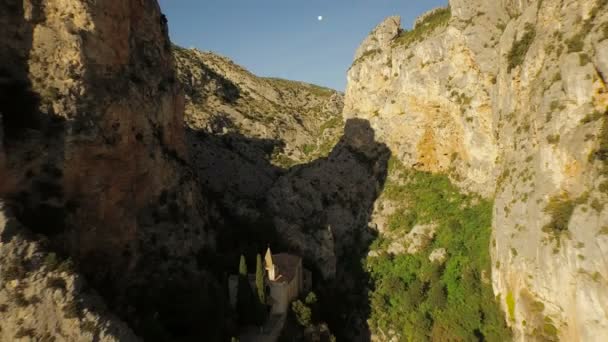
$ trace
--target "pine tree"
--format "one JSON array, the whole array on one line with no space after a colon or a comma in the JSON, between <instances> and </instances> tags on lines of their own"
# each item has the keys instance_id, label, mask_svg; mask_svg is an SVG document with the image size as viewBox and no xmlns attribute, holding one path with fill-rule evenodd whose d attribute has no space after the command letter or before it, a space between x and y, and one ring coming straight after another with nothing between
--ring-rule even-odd
<instances>
[{"instance_id":1,"label":"pine tree","mask_svg":"<svg viewBox=\"0 0 608 342\"><path fill-rule=\"evenodd\" d=\"M239 275L245 277L247 277L247 267L245 258L242 254L240 258L239 269Z\"/></svg>"},{"instance_id":2,"label":"pine tree","mask_svg":"<svg viewBox=\"0 0 608 342\"><path fill-rule=\"evenodd\" d=\"M265 298L264 283L264 271L262 263L262 259L260 254L257 254L256 259L256 284L258 299L261 305L264 305L266 302Z\"/></svg>"}]
</instances>

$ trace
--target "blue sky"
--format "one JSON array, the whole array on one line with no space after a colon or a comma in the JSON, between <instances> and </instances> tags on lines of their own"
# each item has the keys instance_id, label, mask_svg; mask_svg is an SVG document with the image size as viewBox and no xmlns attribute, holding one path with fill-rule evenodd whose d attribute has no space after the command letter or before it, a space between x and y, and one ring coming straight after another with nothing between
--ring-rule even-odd
<instances>
[{"instance_id":1,"label":"blue sky","mask_svg":"<svg viewBox=\"0 0 608 342\"><path fill-rule=\"evenodd\" d=\"M170 35L173 42L181 46L213 51L226 56L256 74L310 82L344 91L346 80L346 72L352 62L355 50L372 29L386 17L392 15L401 15L403 27L409 28L416 17L428 9L447 4L447 0L159 0L162 10L169 20ZM320 22L317 16L324 16Z\"/></svg>"}]
</instances>

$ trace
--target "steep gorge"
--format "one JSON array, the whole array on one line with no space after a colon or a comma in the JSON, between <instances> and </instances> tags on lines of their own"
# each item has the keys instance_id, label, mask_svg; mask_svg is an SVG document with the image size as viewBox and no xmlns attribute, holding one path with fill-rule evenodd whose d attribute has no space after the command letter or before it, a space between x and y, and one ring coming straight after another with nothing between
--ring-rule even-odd
<instances>
[{"instance_id":1,"label":"steep gorge","mask_svg":"<svg viewBox=\"0 0 608 342\"><path fill-rule=\"evenodd\" d=\"M508 340L602 341L608 339L606 251L608 222L606 202L608 31L608 4L602 0L487 1L450 0L450 8L436 9L420 17L411 31L401 30L399 17L387 18L363 42L348 73L347 94L299 82L258 77L216 54L170 45L166 20L155 1L123 1L85 2L0 0L0 138L0 171L12 175L0 184L4 199L0 221L0 340L33 339L123 341L139 340L223 340L237 331L235 314L228 308L224 278L235 271L239 254L254 255L268 244L303 255L306 266L312 269L322 309L321 317L341 340Z\"/></svg>"}]
</instances>

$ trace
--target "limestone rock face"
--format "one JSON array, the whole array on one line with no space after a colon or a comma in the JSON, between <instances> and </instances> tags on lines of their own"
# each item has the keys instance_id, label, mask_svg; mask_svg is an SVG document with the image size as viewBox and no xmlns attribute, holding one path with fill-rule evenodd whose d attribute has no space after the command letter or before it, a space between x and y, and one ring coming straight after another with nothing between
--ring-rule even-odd
<instances>
[{"instance_id":1,"label":"limestone rock face","mask_svg":"<svg viewBox=\"0 0 608 342\"><path fill-rule=\"evenodd\" d=\"M9 202L16 221L27 231L45 236L48 248L69 257L111 303L112 309L128 319L144 315L136 303L129 303L124 294L133 284L158 278L153 285L161 287L170 278L165 276L169 266L189 274L200 274L193 258L203 250L213 250L214 234L207 225L209 209L195 176L189 167L183 124L184 99L177 81L166 21L156 1L97 1L92 2L53 0L29 1L4 1L0 3L0 108L3 130L2 149L6 158L6 167L22 177L19 188ZM60 310L64 300L79 296L78 291L72 291L72 281L65 278L68 294L54 295L56 308L45 298L31 310L11 311L26 320L35 318L41 322L31 328L37 337L47 334L59 339L88 340L89 335L106 336L97 323L61 336L68 325L78 326L77 321L60 322L63 316L42 317L51 310ZM28 297L32 291L42 291L46 279L54 275L33 265L23 283ZM16 332L3 326L3 337ZM9 291L12 283L3 282L0 287ZM61 332L56 335L54 329L58 325ZM41 259L27 253L27 258ZM6 245L0 244L4 254Z\"/></svg>"},{"instance_id":2,"label":"limestone rock face","mask_svg":"<svg viewBox=\"0 0 608 342\"><path fill-rule=\"evenodd\" d=\"M608 213L604 206L608 201L605 157L607 122L606 54L608 38L608 9L605 1L586 0L568 1L476 1L450 0L451 17L447 20L431 15L419 20L415 30L398 35L388 44L377 45L378 51L363 57L359 49L349 74L343 117L368 119L379 141L385 143L405 165L426 171L446 173L464 190L494 198L492 257L493 262L492 283L506 313L510 311L504 298L514 297L513 315L505 314L518 340L549 339L599 341L608 339L608 278L606 261ZM368 46L373 34L361 46Z\"/></svg>"}]
</instances>

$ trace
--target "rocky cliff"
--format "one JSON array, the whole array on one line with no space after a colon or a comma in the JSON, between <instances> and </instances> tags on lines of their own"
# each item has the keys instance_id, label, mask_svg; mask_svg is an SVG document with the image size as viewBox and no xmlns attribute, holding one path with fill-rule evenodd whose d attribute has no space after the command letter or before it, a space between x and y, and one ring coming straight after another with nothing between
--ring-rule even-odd
<instances>
[{"instance_id":1,"label":"rocky cliff","mask_svg":"<svg viewBox=\"0 0 608 342\"><path fill-rule=\"evenodd\" d=\"M213 249L215 238L208 225L209 208L194 174L188 166L183 123L184 100L175 72L172 52L167 33L167 22L155 1L68 2L64 1L7 1L0 2L0 110L4 132L2 146L6 167L21 179L2 208L11 208L7 220L3 220L0 254L3 260L0 286L3 312L1 340L10 340L27 337L66 340L132 340L135 335L119 322L108 324L108 317L101 319L91 304L103 297L117 314L130 323L140 336L197 336L188 320L175 324L171 306L163 298L173 288L176 302L191 302L194 307L207 282L213 285L213 279L197 266L196 255ZM74 272L84 273L95 290L91 296L81 294L81 281L75 278ZM58 271L44 262L48 257L75 266L73 272ZM18 271L10 276L6 270L11 260L19 260Z\"/></svg>"},{"instance_id":2,"label":"rocky cliff","mask_svg":"<svg viewBox=\"0 0 608 342\"><path fill-rule=\"evenodd\" d=\"M492 260L492 286L517 340L603 341L608 338L606 231L608 222L606 173L607 93L608 9L606 1L590 0L498 1L471 1L451 0L449 8L440 9L421 17L413 30L402 30L397 17L388 18L373 31L358 50L348 76L344 113L345 118L361 118L369 121L377 136L407 168L447 175L463 192L476 193L493 200L492 237L490 248ZM380 231L388 230L385 209L378 207L373 215Z\"/></svg>"}]
</instances>

